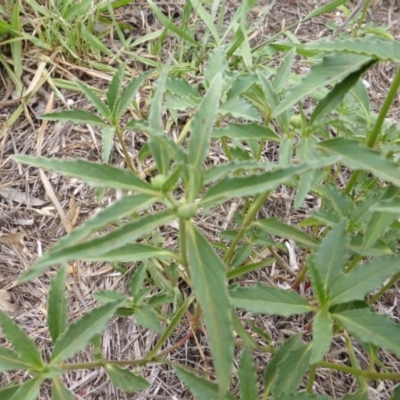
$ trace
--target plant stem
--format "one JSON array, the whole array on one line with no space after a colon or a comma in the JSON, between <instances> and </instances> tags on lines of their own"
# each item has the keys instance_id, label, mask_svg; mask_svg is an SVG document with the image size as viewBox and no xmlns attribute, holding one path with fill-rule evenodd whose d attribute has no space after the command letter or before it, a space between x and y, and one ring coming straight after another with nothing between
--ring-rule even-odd
<instances>
[{"instance_id":1,"label":"plant stem","mask_svg":"<svg viewBox=\"0 0 400 400\"><path fill-rule=\"evenodd\" d=\"M400 86L400 67L397 71L387 95L378 115L378 116L373 128L369 134L367 134L366 145L371 148L375 147L378 137L379 133L380 133L386 117L392 104L396 97L396 95ZM355 171L352 175L344 190L345 194L349 195L357 181L360 173L360 171Z\"/></svg>"},{"instance_id":2,"label":"plant stem","mask_svg":"<svg viewBox=\"0 0 400 400\"><path fill-rule=\"evenodd\" d=\"M224 257L225 263L229 266L230 262L231 262L235 252L236 247L240 241L259 210L263 205L268 198L271 191L265 192L267 193L262 194L257 198L255 200L249 209L243 221L242 225L236 235L229 249L226 253Z\"/></svg>"},{"instance_id":3,"label":"plant stem","mask_svg":"<svg viewBox=\"0 0 400 400\"><path fill-rule=\"evenodd\" d=\"M309 379L308 380L307 385L306 392L311 394L312 392L313 384L315 379L317 366L316 365L312 365L310 369Z\"/></svg>"},{"instance_id":4,"label":"plant stem","mask_svg":"<svg viewBox=\"0 0 400 400\"><path fill-rule=\"evenodd\" d=\"M368 302L368 305L371 305L376 301L392 286L396 283L399 278L400 280L400 272L399 272L393 276L388 283L383 286Z\"/></svg>"},{"instance_id":5,"label":"plant stem","mask_svg":"<svg viewBox=\"0 0 400 400\"><path fill-rule=\"evenodd\" d=\"M122 148L125 160L129 169L135 174L137 174L137 173L134 167L123 138L123 134L120 126L118 124L116 127L116 133Z\"/></svg>"},{"instance_id":6,"label":"plant stem","mask_svg":"<svg viewBox=\"0 0 400 400\"><path fill-rule=\"evenodd\" d=\"M400 372L394 373L383 373L368 371L342 365L329 362L322 361L317 364L318 367L327 368L351 374L358 376L361 376L368 379L377 380L400 380Z\"/></svg>"}]
</instances>

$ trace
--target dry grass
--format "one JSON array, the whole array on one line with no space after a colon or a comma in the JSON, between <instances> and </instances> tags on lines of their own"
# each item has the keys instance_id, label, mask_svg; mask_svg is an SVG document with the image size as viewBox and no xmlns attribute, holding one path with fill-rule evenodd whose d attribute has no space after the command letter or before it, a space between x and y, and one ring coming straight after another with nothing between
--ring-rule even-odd
<instances>
[{"instance_id":1,"label":"dry grass","mask_svg":"<svg viewBox=\"0 0 400 400\"><path fill-rule=\"evenodd\" d=\"M50 85L44 85L25 107L25 112L11 129L4 131L0 141L1 182L0 187L0 308L8 313L32 337L46 358L50 353L50 342L46 324L47 297L50 279L55 272L49 272L27 284L15 286L17 277L53 243L74 226L81 223L99 210L94 191L76 179L65 178L53 173L42 174L36 169L18 165L10 160L12 154L36 154L39 150L43 156L70 159L82 158L100 162L100 133L89 127L58 123L43 126L36 116L47 107L55 109L66 107L60 100L54 101ZM151 383L150 389L139 395L129 395L113 387L101 369L71 372L66 375L67 386L75 393L76 399L190 399L191 395L176 378L171 369L165 366L155 364L140 371ZM83 263L70 264L68 282L69 318L73 320L95 307L96 303L91 296L93 292L104 289L115 289L125 293L134 265L128 265L130 271L123 276L106 264ZM157 335L136 325L134 319L113 319L104 333L102 345L106 359L141 359L157 341ZM182 346L169 354L167 359L206 371L210 370L210 354L207 342L200 330L196 336L183 341L188 333L189 324L181 324L163 348L167 349L182 341ZM295 1L291 7L287 1L277 1L254 39L254 44L261 43L272 34L309 13L320 0ZM308 333L308 321L306 317L286 318L242 315L242 322L251 332L253 323L269 334L275 343L280 343L295 332ZM58 54L49 66L52 76L67 79L77 77L100 89L105 89L111 77L86 65L73 65ZM118 19L131 24L137 29L130 34L138 37L161 28L144 1L135 1L135 5L119 10ZM315 392L337 398L351 390L355 384L355 378L345 374L319 369L315 382ZM271 198L262 212L266 216L278 215L286 222L296 223L304 218L308 211L307 206L298 213L293 213L292 205L294 194L282 187ZM199 221L199 227L210 237L214 238L221 229L233 229L232 211L242 205L231 203L214 209ZM371 96L377 108L384 98L394 69L394 65L381 64L368 74ZM277 263L248 276L245 283L262 281L282 285L293 283L293 277ZM325 24L334 20L337 15L327 15L297 27L295 33L298 39L303 42L330 34ZM13 88L4 71L0 71L4 85L0 92L0 125L6 121L19 104L2 102L10 99ZM399 321L399 287L395 286L376 306ZM24 49L23 59L24 81L28 85L35 75L37 55L29 47ZM345 364L348 359L343 337L337 336L328 356L329 360ZM376 22L387 24L390 1L383 1L370 15ZM387 399L392 383L387 381L376 386L371 382L371 399ZM183 2L157 1L158 6L179 20ZM279 252L281 263L292 266L303 262L303 253L296 249L289 258L289 252ZM132 158L136 157L143 143L142 137L130 135L126 138ZM391 14L391 32L400 40L400 5ZM16 373L3 373L0 377L0 386L24 380L26 376ZM111 164L121 167L125 165L121 149L117 143L111 157ZM381 354L390 371L400 371L399 361L389 354ZM172 246L176 241L176 232L172 226L163 232L164 240ZM269 359L268 355L259 353L255 361L261 373ZM117 53L120 46L114 32L110 32L108 47ZM63 96L82 107L83 103L79 95L63 90ZM91 361L91 351L84 351L74 358L75 363ZM122 194L109 191L105 197L104 205L113 203ZM218 162L222 155L221 149L214 148L209 163ZM254 19L270 1L262 0L252 13ZM274 159L277 150L271 147L265 150L265 158ZM144 69L138 62L130 62L132 74ZM237 1L232 1L226 16L227 20L237 7ZM365 361L363 351L356 346L357 356L361 364ZM144 47L136 49L142 57L152 58ZM391 112L395 120L399 114L400 100ZM39 399L49 399L49 392L45 386ZM103 64L113 64L113 60L104 57ZM146 104L147 93L143 91L144 108ZM168 40L163 53L168 56ZM301 71L305 66L300 62L297 67ZM307 287L301 286L300 291L308 291ZM259 344L268 344L258 337Z\"/></svg>"}]
</instances>

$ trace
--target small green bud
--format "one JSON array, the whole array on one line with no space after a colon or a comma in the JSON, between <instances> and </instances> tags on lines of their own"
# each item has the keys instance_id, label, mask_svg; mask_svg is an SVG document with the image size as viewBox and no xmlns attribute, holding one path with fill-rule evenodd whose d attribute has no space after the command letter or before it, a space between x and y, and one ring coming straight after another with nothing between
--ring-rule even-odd
<instances>
[{"instance_id":1,"label":"small green bud","mask_svg":"<svg viewBox=\"0 0 400 400\"><path fill-rule=\"evenodd\" d=\"M302 124L302 119L301 115L293 115L289 120L290 125L291 125L295 128L301 128Z\"/></svg>"},{"instance_id":2,"label":"small green bud","mask_svg":"<svg viewBox=\"0 0 400 400\"><path fill-rule=\"evenodd\" d=\"M196 204L192 203L188 203L180 206L179 207L177 211L178 216L183 219L189 219L195 217L197 213L197 208Z\"/></svg>"},{"instance_id":3,"label":"small green bud","mask_svg":"<svg viewBox=\"0 0 400 400\"><path fill-rule=\"evenodd\" d=\"M156 189L161 189L164 184L165 183L167 179L166 175L162 174L159 174L151 179L151 185Z\"/></svg>"}]
</instances>

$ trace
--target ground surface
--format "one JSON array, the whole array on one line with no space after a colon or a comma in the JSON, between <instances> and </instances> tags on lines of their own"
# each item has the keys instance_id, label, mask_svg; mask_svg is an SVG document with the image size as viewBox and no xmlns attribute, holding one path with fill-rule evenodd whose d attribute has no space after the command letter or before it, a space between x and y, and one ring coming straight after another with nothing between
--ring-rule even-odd
<instances>
[{"instance_id":1,"label":"ground surface","mask_svg":"<svg viewBox=\"0 0 400 400\"><path fill-rule=\"evenodd\" d=\"M94 191L76 179L63 178L54 173L45 173L46 179L36 169L19 166L9 158L14 154L41 154L48 157L81 158L97 161L101 158L99 133L85 126L75 126L61 123L49 124L45 130L41 130L41 123L36 116L48 104L51 88L45 86L26 108L25 115L0 137L0 308L8 313L35 341L46 355L50 347L45 320L49 282L54 273L49 272L29 284L15 287L15 281L22 272L53 243L73 227L99 210ZM128 395L114 388L106 379L104 372L97 370L69 373L66 377L67 386L76 394L76 399L191 399L190 395L170 370L155 364L143 372L153 386L141 395ZM101 289L118 289L125 292L128 277L123 278L107 264L77 263L70 265L68 286L69 312L71 321L97 305L90 294ZM103 339L104 355L110 359L129 359L140 358L152 348L157 337L154 333L138 328L133 319L114 319L106 329ZM275 1L254 42L259 43L285 26L307 15L320 1L316 0L294 1L291 6L286 0ZM136 1L134 6L127 7L119 18L129 21L136 27L135 35L141 35L160 28L145 1ZM258 317L254 322L278 341L297 331L303 331L308 321L301 319L291 319ZM195 340L191 339L169 356L170 360L184 362L194 366L207 362L208 349L205 338L200 335ZM60 59L54 63L53 76L76 76L87 81L91 85L103 88L107 85L108 78L105 74L97 73L84 66L72 65ZM355 381L343 374L322 373L316 377L316 391L337 398L352 389ZM384 97L395 67L388 64L381 64L365 78L371 83L370 94L377 108ZM264 213L268 215L278 214L287 221L296 222L305 216L291 215L292 194L281 189L266 206ZM335 20L336 14L329 14L299 26L295 33L298 39L303 42L329 34L326 24ZM229 206L215 210L202 221L201 227L212 235L225 221ZM291 278L277 265L249 277L249 281L277 281L283 276L282 282ZM368 15L378 24L388 24L389 1L382 0ZM395 318L400 314L397 302L400 291L394 287L380 303L386 311L389 306ZM27 48L23 66L27 84L32 78L37 64ZM183 2L171 2L155 1L159 6L179 20ZM400 5L392 10L390 31L400 40ZM337 360L347 357L343 342L338 338L331 350L330 357ZM384 399L389 397L389 383L371 389L371 399ZM0 125L9 118L16 105L9 105L0 107ZM122 150L116 144L111 159L114 165L123 166ZM8 100L10 82L0 69L5 85L0 90L0 99ZM19 374L2 374L0 378L0 386L24 377ZM132 144L129 150L134 158L142 144L129 136L127 142ZM177 329L167 346L173 345L185 336L186 331ZM269 6L271 1L261 0L250 17L257 18L263 7ZM80 107L85 105L76 94L63 91L65 97L71 99ZM112 204L122 193L108 192L104 204ZM386 360L393 370L400 371L399 362L387 355ZM268 359L264 354L255 358L261 372ZM90 361L90 352L84 352L74 360L78 362ZM238 5L232 0L226 17L232 14ZM118 48L118 42L110 33L110 48ZM394 108L390 114L395 120L399 113L399 108ZM49 395L45 388L40 399L47 399ZM61 102L55 101L53 108L63 108ZM132 67L140 71L142 66L136 62ZM164 240L173 240L176 232L171 234ZM357 357L362 363L363 357L361 350ZM146 56L145 49L140 49L142 56ZM287 261L289 254L280 254Z\"/></svg>"}]
</instances>

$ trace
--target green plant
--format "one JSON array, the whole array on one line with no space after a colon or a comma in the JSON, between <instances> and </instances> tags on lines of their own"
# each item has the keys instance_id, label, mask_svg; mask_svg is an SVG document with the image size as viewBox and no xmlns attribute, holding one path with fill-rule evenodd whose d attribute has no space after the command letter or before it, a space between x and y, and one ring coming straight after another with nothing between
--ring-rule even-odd
<instances>
[{"instance_id":1,"label":"green plant","mask_svg":"<svg viewBox=\"0 0 400 400\"><path fill-rule=\"evenodd\" d=\"M400 373L387 371L377 351L381 348L400 357L399 324L371 310L373 303L395 283L400 275L400 257L398 253L400 177L397 154L398 129L390 124L386 117L400 85L400 71L396 75L378 116L371 111L367 91L361 81L362 74L382 60L400 64L400 42L373 36L292 46L292 42L271 42L270 47L287 52L280 67L239 71L231 63L230 47L217 46L209 57L202 82L196 87L171 72L169 63L162 69L156 82L147 117L122 124L121 116L133 101L140 86L152 75L144 74L135 78L123 89L124 67L118 69L103 100L84 84L77 83L99 114L78 110L63 111L41 116L47 120L60 120L101 126L103 130L103 164L74 159L70 161L20 155L14 157L15 161L76 177L102 191L110 187L132 192L81 225L54 245L21 276L20 283L32 280L54 265L62 265L72 260L140 262L129 283L129 296L113 291L98 292L94 297L103 304L68 326L64 288L67 268L62 267L52 281L49 296L48 325L54 347L49 362L45 362L34 344L9 317L0 312L0 325L13 350L0 346L0 369L28 370L35 377L21 385L1 389L0 398L35 399L42 381L52 379L53 398L73 399L59 378L68 371L87 368L104 368L114 385L130 392L145 389L149 383L139 375L121 367L136 366L143 368L154 362L172 365L177 375L197 399L237 399L230 390L234 349L244 347L237 371L241 399L326 399L312 393L317 368L326 368L351 374L357 378L358 390L342 399L368 399L368 380L400 380ZM116 361L103 359L98 344L100 335L111 316L136 317L137 323L161 334L153 350L140 360ZM301 334L294 335L279 347L259 345L241 324L237 310L286 317L302 314L312 315L312 340L304 343ZM211 381L199 376L200 371L168 361L165 356L176 348L161 349L178 324L187 324L192 331L200 328L200 321L204 321L215 372ZM295 227L274 218L259 219L259 211L280 185L297 190L293 208L299 209L309 193L321 200L321 207ZM198 217L232 198L243 199L241 210L236 216L237 228L220 234L225 240L215 242L206 238L197 225ZM240 278L271 263L262 256L267 251L297 278L289 291L262 283L243 285ZM130 130L141 131L147 138L145 156L152 157L158 174L150 184L140 177L124 145L124 133ZM179 244L167 249L138 241L174 220L179 222ZM292 239L303 251L301 268L298 273L291 271L279 256L280 244L278 238ZM345 335L351 366L324 360L334 337ZM161 115L166 109L172 125L182 111L195 111L176 142L166 133ZM264 370L264 385L260 391L251 351L272 353L273 357ZM127 170L119 169L108 164L114 133L123 147ZM310 59L313 66L305 76L299 77L290 73L296 52ZM91 342L96 346L95 360L87 363L65 363ZM211 143L219 141L227 161L216 166L206 166ZM279 159L272 162L262 161L266 141L279 144ZM368 354L368 370L359 366L349 334ZM337 182L341 167L353 172L344 188ZM296 291L304 280L310 280L312 293L302 296ZM305 115L302 103L311 97L316 103L310 115ZM188 296L176 285L179 278L193 291ZM162 315L161 304L170 304L170 314ZM305 392L298 391L306 374L308 378ZM204 17L200 2L191 2ZM151 205L157 212L147 212ZM235 340L234 329L241 339Z\"/></svg>"}]
</instances>

